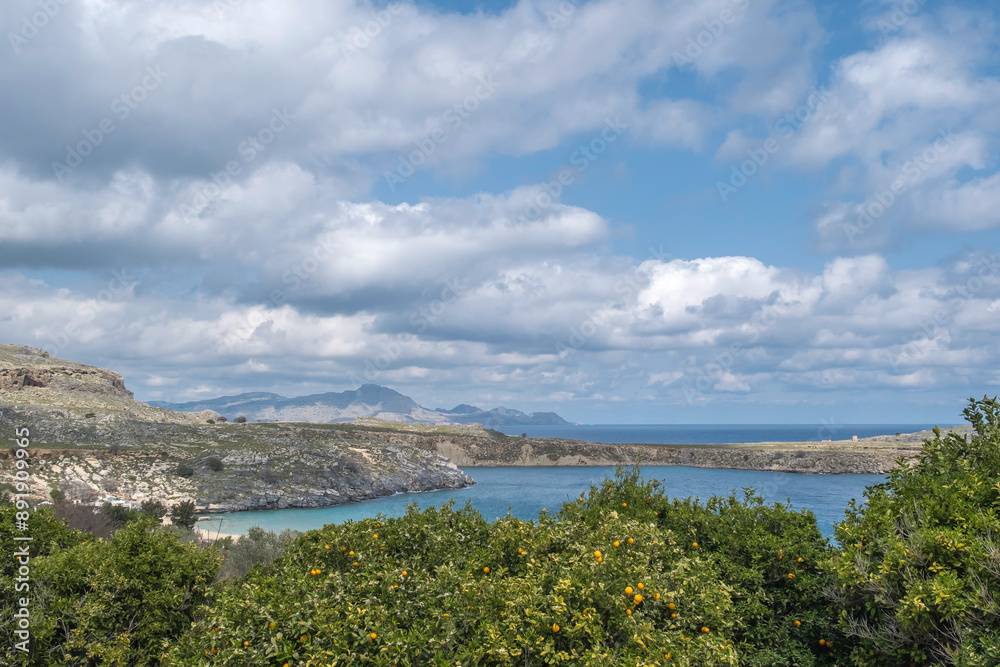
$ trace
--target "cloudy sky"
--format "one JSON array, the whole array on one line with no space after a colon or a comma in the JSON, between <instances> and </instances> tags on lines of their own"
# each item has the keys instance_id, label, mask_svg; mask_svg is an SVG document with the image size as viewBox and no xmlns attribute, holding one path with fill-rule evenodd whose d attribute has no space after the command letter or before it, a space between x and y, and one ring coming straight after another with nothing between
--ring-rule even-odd
<instances>
[{"instance_id":1,"label":"cloudy sky","mask_svg":"<svg viewBox=\"0 0 1000 667\"><path fill-rule=\"evenodd\" d=\"M542 0L373 4L342 0L10 0L0 10L0 340L43 347L55 355L119 370L139 400L188 400L262 389L292 395L350 389L366 381L395 388L431 408L466 403L556 412L582 423L790 422L794 423L955 422L968 396L996 395L1000 386L1000 22L1000 10L990 2L743 0Z\"/></svg>"}]
</instances>

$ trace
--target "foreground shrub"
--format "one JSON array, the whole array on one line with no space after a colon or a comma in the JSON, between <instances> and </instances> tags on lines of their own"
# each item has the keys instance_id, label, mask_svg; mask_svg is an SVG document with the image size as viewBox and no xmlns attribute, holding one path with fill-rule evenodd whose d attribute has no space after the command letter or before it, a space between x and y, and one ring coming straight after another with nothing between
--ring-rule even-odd
<instances>
[{"instance_id":1,"label":"foreground shrub","mask_svg":"<svg viewBox=\"0 0 1000 667\"><path fill-rule=\"evenodd\" d=\"M971 399L963 414L976 430L970 441L953 433L943 438L938 428L933 439L925 441L918 463L910 469L904 465L893 471L887 482L866 491L867 507L859 508L852 502L846 520L837 526L836 535L844 550L832 560L842 614L842 627L860 642L851 656L854 665L954 664L967 666L1000 664L1000 546L996 540L1000 530L1000 408L996 398Z\"/></svg>"},{"instance_id":2,"label":"foreground shrub","mask_svg":"<svg viewBox=\"0 0 1000 667\"><path fill-rule=\"evenodd\" d=\"M202 616L165 662L170 665L354 664L359 665L636 665L835 664L826 647L813 642L828 614L822 610L825 575L815 565L828 549L811 514L793 512L783 506L766 507L758 500L715 499L705 506L691 501L668 503L657 482L642 482L636 472L622 472L553 516L543 512L536 524L508 517L489 523L468 506L456 511L452 505L420 511L413 505L399 520L381 517L310 531L270 565L254 568L244 580L217 590ZM767 659L756 657L761 650L771 651Z\"/></svg>"},{"instance_id":3,"label":"foreground shrub","mask_svg":"<svg viewBox=\"0 0 1000 667\"><path fill-rule=\"evenodd\" d=\"M216 579L228 579L245 576L255 565L271 563L282 554L290 543L302 536L301 532L288 529L277 534L272 531L264 531L261 527L254 526L249 529L247 535L242 536L235 542L230 542L224 552L225 559Z\"/></svg>"},{"instance_id":4,"label":"foreground shrub","mask_svg":"<svg viewBox=\"0 0 1000 667\"><path fill-rule=\"evenodd\" d=\"M189 629L194 609L204 602L208 588L217 571L220 559L216 550L200 549L195 544L182 544L175 536L154 529L155 520L144 516L130 522L109 541L89 539L68 548L54 547L46 556L33 555L31 562L30 612L31 624L30 654L26 655L13 649L13 604L0 608L0 635L4 641L0 661L4 665L81 665L138 666L159 664L164 648ZM6 590L12 590L13 581L5 577L0 583Z\"/></svg>"}]
</instances>

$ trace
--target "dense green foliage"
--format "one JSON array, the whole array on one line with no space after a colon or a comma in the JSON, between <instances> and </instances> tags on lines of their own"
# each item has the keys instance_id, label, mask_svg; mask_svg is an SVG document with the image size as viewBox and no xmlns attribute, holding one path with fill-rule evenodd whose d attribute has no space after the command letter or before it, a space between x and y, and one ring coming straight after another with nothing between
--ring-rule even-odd
<instances>
[{"instance_id":1,"label":"dense green foliage","mask_svg":"<svg viewBox=\"0 0 1000 667\"><path fill-rule=\"evenodd\" d=\"M903 666L939 664L973 667L1000 665L1000 429L1000 403L986 398L971 402L964 415L977 431L970 440L937 432L914 466L902 465L884 483L867 489L865 506L852 503L837 530L838 550L821 537L812 513L765 503L749 489L740 497L670 500L656 481L643 481L638 470L622 471L559 510L528 523L509 516L490 523L469 507L409 508L405 516L331 525L302 535L251 530L248 536L211 547L198 546L188 528L156 527L163 508L150 504L139 513L110 509L81 516L113 518L118 529L105 540L66 526L51 508L32 509L26 534L16 529L17 507L0 497L0 547L9 555L17 549L14 535L31 534L31 655L13 651L13 591L16 561L5 557L0 568L0 664L98 666L289 665L692 665ZM194 523L193 503L173 511L174 523Z\"/></svg>"},{"instance_id":2,"label":"dense green foliage","mask_svg":"<svg viewBox=\"0 0 1000 667\"><path fill-rule=\"evenodd\" d=\"M219 579L229 579L243 577L257 564L268 564L283 554L289 543L302 536L301 532L287 529L279 534L254 526L249 529L247 535L241 536L235 543L230 539L225 543L224 553L225 559L217 577Z\"/></svg>"},{"instance_id":3,"label":"dense green foliage","mask_svg":"<svg viewBox=\"0 0 1000 667\"><path fill-rule=\"evenodd\" d=\"M184 501L174 506L170 513L171 521L174 525L189 529L193 528L197 522L197 517L193 501Z\"/></svg>"},{"instance_id":4,"label":"dense green foliage","mask_svg":"<svg viewBox=\"0 0 1000 667\"><path fill-rule=\"evenodd\" d=\"M97 665L118 666L159 664L164 645L188 630L195 610L202 604L219 564L218 552L183 543L174 535L154 529L154 519L143 516L131 521L109 541L92 538L64 526L45 509L33 513L28 533L33 537L29 591L18 595L28 596L31 622L30 653L14 650L14 599L5 593L14 590L14 580L5 572L0 578L0 589L5 591L0 616L0 662L9 665ZM5 544L17 534L7 522L8 506L0 510L0 537Z\"/></svg>"},{"instance_id":5,"label":"dense green foliage","mask_svg":"<svg viewBox=\"0 0 1000 667\"><path fill-rule=\"evenodd\" d=\"M489 524L472 508L410 509L404 517L371 519L309 532L270 566L256 568L239 584L216 590L206 614L171 654L170 665L318 664L427 665L619 664L724 665L747 664L834 664L827 648L818 644L819 637L839 645L839 638L822 635L818 625L832 622L822 592L828 578L814 565L828 554L812 515L764 504L751 496L748 504L729 497L703 505L690 500L669 502L656 482L643 482L634 471L621 472L585 497L534 523L507 517Z\"/></svg>"},{"instance_id":6,"label":"dense green foliage","mask_svg":"<svg viewBox=\"0 0 1000 667\"><path fill-rule=\"evenodd\" d=\"M894 469L886 483L868 489L866 508L852 506L835 534L843 549L833 560L843 627L861 641L852 655L853 664L953 664L965 666L1000 664L1000 543L1000 406L996 399L971 400L964 414L976 431L970 440L952 434L942 438L939 430L925 444L917 466Z\"/></svg>"}]
</instances>

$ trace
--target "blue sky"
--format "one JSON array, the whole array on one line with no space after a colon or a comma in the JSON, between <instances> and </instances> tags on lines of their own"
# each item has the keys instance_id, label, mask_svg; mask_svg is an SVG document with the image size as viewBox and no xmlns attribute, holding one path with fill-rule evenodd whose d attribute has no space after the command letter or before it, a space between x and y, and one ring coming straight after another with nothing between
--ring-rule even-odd
<instances>
[{"instance_id":1,"label":"blue sky","mask_svg":"<svg viewBox=\"0 0 1000 667\"><path fill-rule=\"evenodd\" d=\"M1000 225L998 17L992 3L617 0L453 3L261 2L254 0L73 3L48 5L18 0L0 8L0 338L43 347L56 355L119 370L139 399L180 401L261 389L291 395L349 389L364 381L390 386L431 407L464 403L555 411L577 422L953 422L969 396L995 395L1000 384Z\"/></svg>"}]
</instances>

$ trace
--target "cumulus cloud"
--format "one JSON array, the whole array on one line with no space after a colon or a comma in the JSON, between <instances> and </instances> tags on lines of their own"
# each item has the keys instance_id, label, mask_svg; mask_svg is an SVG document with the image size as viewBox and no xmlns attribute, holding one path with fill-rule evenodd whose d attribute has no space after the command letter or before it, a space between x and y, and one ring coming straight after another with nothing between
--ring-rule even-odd
<instances>
[{"instance_id":1,"label":"cumulus cloud","mask_svg":"<svg viewBox=\"0 0 1000 667\"><path fill-rule=\"evenodd\" d=\"M984 65L991 60L997 25L988 15L945 8L936 13L910 17L872 49L846 55L833 65L827 100L790 140L788 156L794 164L816 168L840 163L841 178L816 217L815 228L822 248L856 251L893 247L909 235L934 231L993 229L1000 223L997 213L996 106L1000 100L1000 80Z\"/></svg>"},{"instance_id":2,"label":"cumulus cloud","mask_svg":"<svg viewBox=\"0 0 1000 667\"><path fill-rule=\"evenodd\" d=\"M710 405L717 401L799 402L809 391L848 396L860 386L910 392L933 382L949 389L974 385L997 360L992 339L1000 309L995 256L976 242L934 267L898 269L884 252L917 233L990 231L997 227L996 114L1000 82L990 71L997 28L985 12L928 9L885 32L871 15L869 44L824 64L825 22L809 4L788 0L675 3L635 0L556 4L523 0L498 13L447 13L422 4L211 2L133 3L66 3L29 37L24 22L37 6L10 2L0 8L0 26L10 48L0 74L0 206L0 337L122 370L143 397L176 399L248 389L319 391L370 381L399 387L434 387L441 404L476 400L512 403ZM589 144L613 126L625 158L655 154L642 178L661 168L671 180L688 167L663 156L742 161L791 111L794 121L773 162L822 178L810 211L821 259L800 262L708 245L684 259L628 257L613 250L634 221L598 206L568 206L541 185L522 185L551 152ZM440 174L468 183L479 166L508 165L485 186L422 192ZM663 220L662 239L672 240L673 220Z\"/></svg>"}]
</instances>

